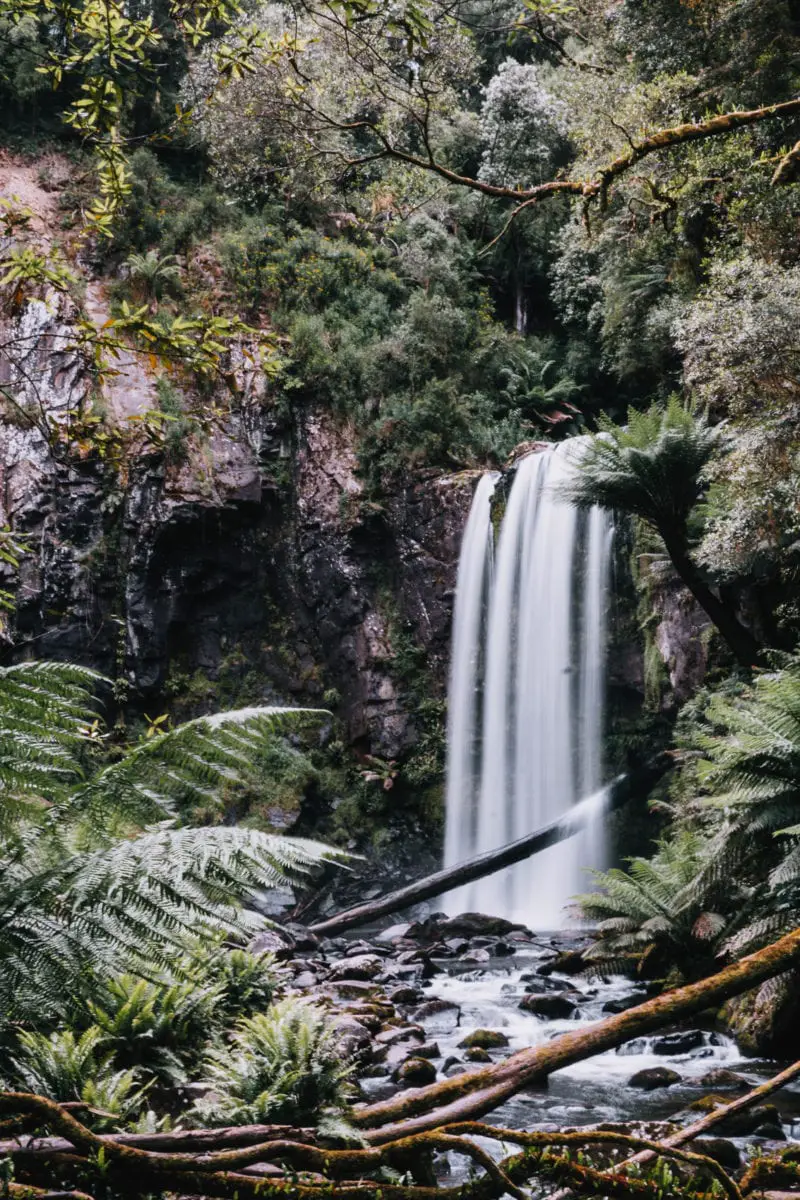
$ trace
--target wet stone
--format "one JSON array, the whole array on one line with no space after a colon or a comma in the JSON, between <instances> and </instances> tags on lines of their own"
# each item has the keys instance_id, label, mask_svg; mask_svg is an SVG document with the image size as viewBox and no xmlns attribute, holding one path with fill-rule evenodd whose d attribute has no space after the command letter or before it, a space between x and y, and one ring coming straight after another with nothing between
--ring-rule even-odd
<instances>
[{"instance_id":1,"label":"wet stone","mask_svg":"<svg viewBox=\"0 0 800 1200\"><path fill-rule=\"evenodd\" d=\"M719 1137L702 1137L696 1139L687 1145L686 1149L712 1158L728 1171L736 1171L741 1165L741 1155L739 1150L730 1140Z\"/></svg>"},{"instance_id":2,"label":"wet stone","mask_svg":"<svg viewBox=\"0 0 800 1200\"><path fill-rule=\"evenodd\" d=\"M388 993L388 1000L393 1004L405 1005L418 1004L424 999L424 994L420 989L410 986L397 986Z\"/></svg>"},{"instance_id":3,"label":"wet stone","mask_svg":"<svg viewBox=\"0 0 800 1200\"><path fill-rule=\"evenodd\" d=\"M434 998L421 1004L412 1014L412 1019L417 1023L423 1025L426 1029L435 1030L439 1032L451 1032L457 1028L460 1022L461 1012L460 1006L442 999Z\"/></svg>"},{"instance_id":4,"label":"wet stone","mask_svg":"<svg viewBox=\"0 0 800 1200\"><path fill-rule=\"evenodd\" d=\"M669 1087L681 1082L681 1076L674 1070L664 1067L655 1067L642 1070L633 1075L628 1081L628 1086L648 1091Z\"/></svg>"},{"instance_id":5,"label":"wet stone","mask_svg":"<svg viewBox=\"0 0 800 1200\"><path fill-rule=\"evenodd\" d=\"M427 1059L411 1057L399 1066L395 1074L396 1079L406 1086L413 1087L424 1086L436 1081L436 1067Z\"/></svg>"},{"instance_id":6,"label":"wet stone","mask_svg":"<svg viewBox=\"0 0 800 1200\"><path fill-rule=\"evenodd\" d=\"M519 1008L536 1016L547 1019L566 1019L572 1017L577 1010L577 1006L574 1002L563 995L554 993L525 994L520 1002Z\"/></svg>"},{"instance_id":7,"label":"wet stone","mask_svg":"<svg viewBox=\"0 0 800 1200\"><path fill-rule=\"evenodd\" d=\"M689 1053L705 1046L705 1036L701 1030L689 1030L670 1034L654 1039L651 1046L652 1053L661 1056L669 1056Z\"/></svg>"},{"instance_id":8,"label":"wet stone","mask_svg":"<svg viewBox=\"0 0 800 1200\"><path fill-rule=\"evenodd\" d=\"M468 1062L487 1063L492 1062L491 1057L487 1050L477 1046L466 1049L465 1058Z\"/></svg>"},{"instance_id":9,"label":"wet stone","mask_svg":"<svg viewBox=\"0 0 800 1200\"><path fill-rule=\"evenodd\" d=\"M739 1074L724 1068L716 1068L706 1073L699 1081L701 1086L715 1088L730 1088L745 1091L749 1090L750 1086L746 1078Z\"/></svg>"},{"instance_id":10,"label":"wet stone","mask_svg":"<svg viewBox=\"0 0 800 1200\"><path fill-rule=\"evenodd\" d=\"M483 1029L477 1029L466 1036L463 1040L458 1043L460 1048L475 1048L488 1049L506 1047L510 1044L506 1035L498 1031Z\"/></svg>"},{"instance_id":11,"label":"wet stone","mask_svg":"<svg viewBox=\"0 0 800 1200\"><path fill-rule=\"evenodd\" d=\"M336 981L345 980L371 981L383 970L383 960L375 954L362 954L350 958L346 958L334 964L329 973L328 979Z\"/></svg>"}]
</instances>

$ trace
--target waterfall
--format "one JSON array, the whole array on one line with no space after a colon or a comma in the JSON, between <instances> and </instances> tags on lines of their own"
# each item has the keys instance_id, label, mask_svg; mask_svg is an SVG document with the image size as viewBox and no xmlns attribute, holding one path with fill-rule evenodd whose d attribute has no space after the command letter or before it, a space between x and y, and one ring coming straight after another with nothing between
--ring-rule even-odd
<instances>
[{"instance_id":1,"label":"waterfall","mask_svg":"<svg viewBox=\"0 0 800 1200\"><path fill-rule=\"evenodd\" d=\"M610 516L598 508L584 515L554 494L558 484L573 469L570 460L583 443L577 439L528 456L519 463L506 507L494 562L491 502L497 476L485 475L477 488L464 537L457 581L450 691L445 865L452 865L534 831L601 788L606 594L611 538ZM559 929L565 922L564 905L586 885L585 868L604 866L603 822L598 818L584 832L516 866L467 886L446 899L450 911L476 910L510 917L541 929Z\"/></svg>"}]
</instances>

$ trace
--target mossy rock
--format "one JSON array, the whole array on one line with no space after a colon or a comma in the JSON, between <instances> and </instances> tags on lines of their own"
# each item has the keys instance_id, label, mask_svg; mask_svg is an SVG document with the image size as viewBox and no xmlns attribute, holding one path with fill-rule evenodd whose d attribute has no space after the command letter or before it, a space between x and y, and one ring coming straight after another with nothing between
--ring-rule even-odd
<instances>
[{"instance_id":1,"label":"mossy rock","mask_svg":"<svg viewBox=\"0 0 800 1200\"><path fill-rule=\"evenodd\" d=\"M458 1043L459 1047L468 1049L477 1048L485 1050L507 1047L509 1043L508 1036L498 1031L483 1029L477 1029L465 1037L462 1041Z\"/></svg>"}]
</instances>

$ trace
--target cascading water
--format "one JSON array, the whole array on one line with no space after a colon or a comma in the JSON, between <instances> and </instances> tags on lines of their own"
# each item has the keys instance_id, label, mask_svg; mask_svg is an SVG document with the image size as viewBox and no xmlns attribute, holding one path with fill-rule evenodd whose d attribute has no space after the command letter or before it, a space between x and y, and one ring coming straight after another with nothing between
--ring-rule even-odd
<instances>
[{"instance_id":1,"label":"cascading water","mask_svg":"<svg viewBox=\"0 0 800 1200\"><path fill-rule=\"evenodd\" d=\"M518 466L502 523L495 560L490 504L497 476L487 474L478 485L464 536L457 582L448 735L448 773L445 866L453 865L482 852L506 844L560 817L571 805L601 789L606 592L611 535L610 516L598 508L584 514L557 497L557 486L574 468L570 460L580 449L580 441L571 441L528 456ZM510 917L543 930L563 927L568 899L586 886L585 868L605 865L603 823L600 817L579 834L516 866L467 886L446 899L451 911L475 910Z\"/></svg>"}]
</instances>

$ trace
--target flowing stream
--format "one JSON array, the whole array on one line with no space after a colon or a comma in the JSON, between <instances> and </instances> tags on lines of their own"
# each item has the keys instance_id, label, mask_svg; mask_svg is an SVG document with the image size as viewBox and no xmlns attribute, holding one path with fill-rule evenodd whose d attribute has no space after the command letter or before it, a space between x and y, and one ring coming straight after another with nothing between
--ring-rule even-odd
<instances>
[{"instance_id":1,"label":"flowing stream","mask_svg":"<svg viewBox=\"0 0 800 1200\"><path fill-rule=\"evenodd\" d=\"M609 515L598 508L583 514L557 496L557 487L574 468L571 462L583 443L576 439L529 455L518 464L502 521L495 555L491 504L498 477L490 473L479 482L465 531L458 573L449 700L446 867L514 840L563 815L575 803L601 789L606 599L611 530ZM563 928L569 898L586 887L586 868L605 866L604 823L598 818L580 834L516 866L465 887L448 897L446 907L453 913L470 910L508 917L540 930Z\"/></svg>"}]
</instances>

